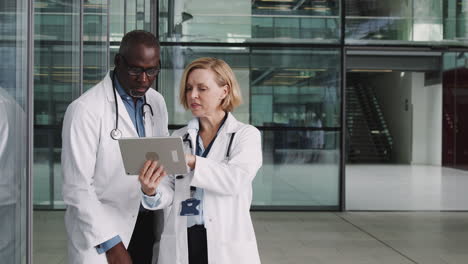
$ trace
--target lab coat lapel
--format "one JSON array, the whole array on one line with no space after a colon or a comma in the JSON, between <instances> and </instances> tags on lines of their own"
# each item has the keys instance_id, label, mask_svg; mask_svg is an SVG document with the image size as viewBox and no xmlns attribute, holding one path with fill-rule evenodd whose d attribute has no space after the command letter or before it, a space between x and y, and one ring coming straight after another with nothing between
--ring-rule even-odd
<instances>
[{"instance_id":1,"label":"lab coat lapel","mask_svg":"<svg viewBox=\"0 0 468 264\"><path fill-rule=\"evenodd\" d=\"M227 140L230 140L231 134L237 132L241 128L242 124L228 111L228 116L223 126L218 133L216 140L213 144L212 148L208 154L207 158L210 158L217 153L219 148L224 148L224 146L227 146ZM193 146L196 146L197 131L199 123L197 118L191 120L188 124L188 132L193 143ZM193 153L195 156L195 147Z\"/></svg>"},{"instance_id":2,"label":"lab coat lapel","mask_svg":"<svg viewBox=\"0 0 468 264\"><path fill-rule=\"evenodd\" d=\"M116 90L116 95L119 113L119 117L118 128L122 133L122 137L139 137L135 127L132 122L124 104L120 96ZM106 76L104 80L104 87L108 101L113 110L111 119L115 119L115 102L113 90L114 88L111 77L113 73L110 71Z\"/></svg>"},{"instance_id":3,"label":"lab coat lapel","mask_svg":"<svg viewBox=\"0 0 468 264\"><path fill-rule=\"evenodd\" d=\"M208 155L209 158L214 157L211 155L219 155L221 154L223 159L227 158L226 153L227 155L228 142L229 142L231 138L233 133L235 133L241 129L242 125L230 112L228 112L228 116L223 126L218 133L217 139L215 141L213 145L212 150Z\"/></svg>"},{"instance_id":4,"label":"lab coat lapel","mask_svg":"<svg viewBox=\"0 0 468 264\"><path fill-rule=\"evenodd\" d=\"M147 113L145 117L143 118L144 124L145 133L145 137L151 137L153 136L153 132L154 128L150 119L151 119L154 117L150 115L152 114Z\"/></svg>"},{"instance_id":5,"label":"lab coat lapel","mask_svg":"<svg viewBox=\"0 0 468 264\"><path fill-rule=\"evenodd\" d=\"M195 119L190 120L187 127L188 127L187 132L189 135L189 139L190 139L192 143L192 147L191 152L194 156L196 153L196 139L198 135L199 123L198 118L193 118Z\"/></svg>"},{"instance_id":6,"label":"lab coat lapel","mask_svg":"<svg viewBox=\"0 0 468 264\"><path fill-rule=\"evenodd\" d=\"M117 99L119 111L119 128L121 125L122 134L123 132L123 137L138 137L138 134L134 125L124 104L120 96L118 95L117 94Z\"/></svg>"}]
</instances>

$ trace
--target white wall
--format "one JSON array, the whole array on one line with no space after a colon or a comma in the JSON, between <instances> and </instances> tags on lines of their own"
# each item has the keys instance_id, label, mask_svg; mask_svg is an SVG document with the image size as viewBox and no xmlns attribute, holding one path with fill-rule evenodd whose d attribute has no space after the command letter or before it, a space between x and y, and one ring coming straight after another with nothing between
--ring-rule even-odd
<instances>
[{"instance_id":1,"label":"white wall","mask_svg":"<svg viewBox=\"0 0 468 264\"><path fill-rule=\"evenodd\" d=\"M413 164L420 164L441 166L442 154L442 85L440 84L424 87L424 73L411 73L412 77L413 119L413 139L412 146L413 150L412 161Z\"/></svg>"},{"instance_id":2,"label":"white wall","mask_svg":"<svg viewBox=\"0 0 468 264\"><path fill-rule=\"evenodd\" d=\"M389 73L380 73L369 79L369 81L375 89L376 95L381 106L382 111L391 135L393 139L393 161L397 163L408 164L411 162L412 157L411 153L412 129L411 106L411 87L412 83L410 75L406 74L402 76L400 72L393 72ZM408 99L408 108L405 106Z\"/></svg>"}]
</instances>

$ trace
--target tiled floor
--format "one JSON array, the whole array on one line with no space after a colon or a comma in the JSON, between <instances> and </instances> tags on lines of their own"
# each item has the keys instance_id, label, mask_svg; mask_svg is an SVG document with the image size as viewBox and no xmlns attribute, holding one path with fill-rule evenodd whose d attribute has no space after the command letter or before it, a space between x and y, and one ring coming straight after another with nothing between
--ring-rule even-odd
<instances>
[{"instance_id":1,"label":"tiled floor","mask_svg":"<svg viewBox=\"0 0 468 264\"><path fill-rule=\"evenodd\" d=\"M468 212L351 212L343 213L321 212L252 212L262 263L267 264L320 264L324 263L337 264L344 263L377 264L422 263L427 264L468 263ZM66 263L66 240L63 221L63 211L36 211L34 215L34 264L57 264Z\"/></svg>"}]
</instances>

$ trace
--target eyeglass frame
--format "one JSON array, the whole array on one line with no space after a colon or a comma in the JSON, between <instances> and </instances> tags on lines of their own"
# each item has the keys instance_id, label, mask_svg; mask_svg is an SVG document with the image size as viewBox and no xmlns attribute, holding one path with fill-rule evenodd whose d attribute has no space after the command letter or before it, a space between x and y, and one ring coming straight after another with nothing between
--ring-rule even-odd
<instances>
[{"instance_id":1,"label":"eyeglass frame","mask_svg":"<svg viewBox=\"0 0 468 264\"><path fill-rule=\"evenodd\" d=\"M146 68L131 66L130 65L125 57L121 54L118 55L123 59L123 60L127 67L127 73L132 76L139 76L143 73L144 73L148 76L146 77L155 77L160 73L161 69L156 67L152 68ZM150 74L147 72L152 70L153 70L157 71L153 74ZM132 70L136 70L137 71L132 71Z\"/></svg>"}]
</instances>

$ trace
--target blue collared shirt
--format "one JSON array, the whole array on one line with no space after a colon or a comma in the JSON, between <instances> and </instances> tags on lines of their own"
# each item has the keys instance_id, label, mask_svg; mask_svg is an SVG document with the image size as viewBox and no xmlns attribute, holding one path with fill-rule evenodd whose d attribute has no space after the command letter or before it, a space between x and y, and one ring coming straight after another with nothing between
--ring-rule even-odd
<instances>
[{"instance_id":1,"label":"blue collared shirt","mask_svg":"<svg viewBox=\"0 0 468 264\"><path fill-rule=\"evenodd\" d=\"M122 241L119 235L118 235L99 245L96 249L99 255L100 254L104 253L109 250L113 247L118 244Z\"/></svg>"},{"instance_id":2,"label":"blue collared shirt","mask_svg":"<svg viewBox=\"0 0 468 264\"><path fill-rule=\"evenodd\" d=\"M136 104L131 96L127 94L127 93L119 83L116 77L114 81L115 83L115 87L122 100L129 115L138 133L139 137L145 137L145 132L142 108L144 101L141 97L137 99ZM96 247L97 252L100 254L104 253L122 241L119 235L118 235L103 243Z\"/></svg>"},{"instance_id":3,"label":"blue collared shirt","mask_svg":"<svg viewBox=\"0 0 468 264\"><path fill-rule=\"evenodd\" d=\"M145 137L144 119L143 118L142 107L144 103L144 102L143 98L138 98L135 105L134 99L129 95L127 93L119 83L117 78L115 78L115 81L116 89L122 100L133 123L136 129L139 136L140 137Z\"/></svg>"}]
</instances>

